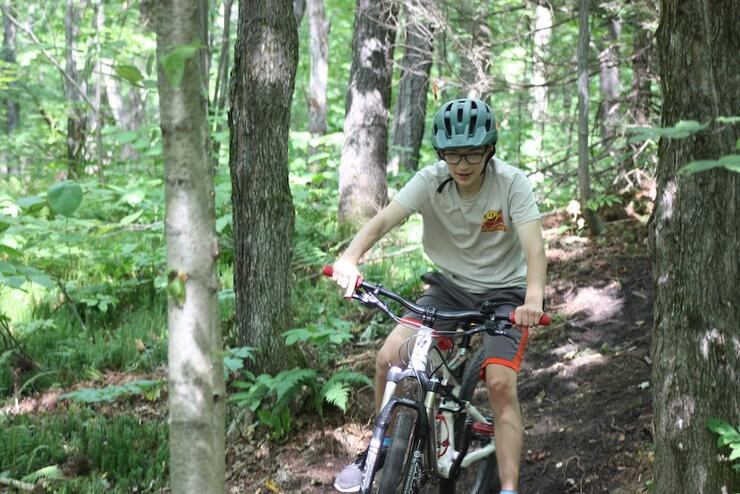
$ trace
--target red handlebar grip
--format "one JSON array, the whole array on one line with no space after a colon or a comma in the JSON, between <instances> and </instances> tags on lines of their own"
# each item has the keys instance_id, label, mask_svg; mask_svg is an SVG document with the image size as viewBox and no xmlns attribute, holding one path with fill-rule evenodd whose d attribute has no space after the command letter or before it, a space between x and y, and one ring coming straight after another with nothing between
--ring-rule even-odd
<instances>
[{"instance_id":1,"label":"red handlebar grip","mask_svg":"<svg viewBox=\"0 0 740 494\"><path fill-rule=\"evenodd\" d=\"M548 326L550 325L552 321L551 317L547 314L543 314L540 319L538 324L544 326ZM517 324L515 318L515 313L511 311L510 315L510 319L513 324Z\"/></svg>"},{"instance_id":2,"label":"red handlebar grip","mask_svg":"<svg viewBox=\"0 0 740 494\"><path fill-rule=\"evenodd\" d=\"M330 277L333 275L333 266L331 265L325 265L322 271L323 275Z\"/></svg>"}]
</instances>

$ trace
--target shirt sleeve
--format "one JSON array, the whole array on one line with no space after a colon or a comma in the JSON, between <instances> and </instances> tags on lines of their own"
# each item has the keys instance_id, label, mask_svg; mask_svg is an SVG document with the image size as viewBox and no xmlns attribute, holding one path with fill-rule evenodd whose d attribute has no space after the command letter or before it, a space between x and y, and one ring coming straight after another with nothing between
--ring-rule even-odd
<instances>
[{"instance_id":1,"label":"shirt sleeve","mask_svg":"<svg viewBox=\"0 0 740 494\"><path fill-rule=\"evenodd\" d=\"M534 197L533 190L526 176L522 173L517 173L510 189L509 196L509 212L513 225L516 227L528 222L541 219L540 213Z\"/></svg>"},{"instance_id":2,"label":"shirt sleeve","mask_svg":"<svg viewBox=\"0 0 740 494\"><path fill-rule=\"evenodd\" d=\"M416 213L420 213L422 209L429 201L429 197L428 186L426 181L418 171L412 178L393 198L408 214Z\"/></svg>"}]
</instances>

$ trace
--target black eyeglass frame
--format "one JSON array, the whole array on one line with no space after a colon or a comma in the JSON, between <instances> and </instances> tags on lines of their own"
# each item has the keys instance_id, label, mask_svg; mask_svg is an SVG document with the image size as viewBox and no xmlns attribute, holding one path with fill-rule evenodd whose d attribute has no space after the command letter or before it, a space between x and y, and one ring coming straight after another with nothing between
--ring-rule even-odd
<instances>
[{"instance_id":1,"label":"black eyeglass frame","mask_svg":"<svg viewBox=\"0 0 740 494\"><path fill-rule=\"evenodd\" d=\"M460 163L463 157L464 157L469 164L474 165L480 164L484 160L487 153L484 151L468 153L446 152L441 153L442 159L451 165L456 165ZM477 156L477 158L472 159L470 158Z\"/></svg>"}]
</instances>

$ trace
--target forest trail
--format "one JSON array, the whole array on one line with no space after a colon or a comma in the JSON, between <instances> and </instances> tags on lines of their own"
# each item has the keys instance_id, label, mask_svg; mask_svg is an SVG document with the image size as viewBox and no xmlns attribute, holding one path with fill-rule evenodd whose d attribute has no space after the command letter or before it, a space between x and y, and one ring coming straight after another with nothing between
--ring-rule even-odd
<instances>
[{"instance_id":1,"label":"forest trail","mask_svg":"<svg viewBox=\"0 0 740 494\"><path fill-rule=\"evenodd\" d=\"M525 427L520 491L533 494L602 493L631 494L645 492L652 475L652 417L650 381L650 350L652 319L652 281L647 249L647 227L632 219L608 223L605 235L593 242L578 236L557 236L555 227L548 232L548 311L556 316L553 326L534 329L526 352L519 387ZM296 430L286 444L244 440L243 435L230 435L227 448L227 481L229 493L331 493L334 476L363 448L371 433L372 391L367 389L354 393L348 413L332 412L321 421L314 413L294 417ZM365 346L348 347L347 359L358 370L372 375L374 353Z\"/></svg>"}]
</instances>

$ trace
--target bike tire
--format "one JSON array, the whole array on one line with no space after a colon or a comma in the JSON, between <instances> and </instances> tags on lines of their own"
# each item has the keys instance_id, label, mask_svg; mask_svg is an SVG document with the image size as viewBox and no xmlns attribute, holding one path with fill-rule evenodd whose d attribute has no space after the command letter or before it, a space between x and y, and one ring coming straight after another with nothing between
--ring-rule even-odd
<instances>
[{"instance_id":1,"label":"bike tire","mask_svg":"<svg viewBox=\"0 0 740 494\"><path fill-rule=\"evenodd\" d=\"M392 436L392 441L386 456L380 479L378 490L378 494L395 494L402 484L402 474L404 473L409 443L413 432L414 422L414 415L410 413L400 412L396 414L394 429Z\"/></svg>"},{"instance_id":2,"label":"bike tire","mask_svg":"<svg viewBox=\"0 0 740 494\"><path fill-rule=\"evenodd\" d=\"M497 475L496 455L492 455L461 471L456 479L441 479L439 486L439 494L487 494L491 492ZM466 364L464 371L459 394L460 399L472 402L485 415L493 416L488 400L488 396L484 381L480 380L480 370L485 358L484 351L481 347ZM458 417L455 422L455 437L461 439L465 425L463 417Z\"/></svg>"}]
</instances>

